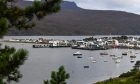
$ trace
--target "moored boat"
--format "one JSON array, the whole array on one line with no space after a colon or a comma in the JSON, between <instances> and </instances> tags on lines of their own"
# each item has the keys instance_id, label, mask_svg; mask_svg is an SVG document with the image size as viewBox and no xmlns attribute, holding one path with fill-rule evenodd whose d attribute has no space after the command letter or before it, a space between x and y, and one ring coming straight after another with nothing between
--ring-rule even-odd
<instances>
[{"instance_id":1,"label":"moored boat","mask_svg":"<svg viewBox=\"0 0 140 84\"><path fill-rule=\"evenodd\" d=\"M122 55L127 55L127 52L123 52Z\"/></svg>"},{"instance_id":2,"label":"moored boat","mask_svg":"<svg viewBox=\"0 0 140 84\"><path fill-rule=\"evenodd\" d=\"M92 63L96 63L96 60L92 60Z\"/></svg>"},{"instance_id":3,"label":"moored boat","mask_svg":"<svg viewBox=\"0 0 140 84\"><path fill-rule=\"evenodd\" d=\"M78 55L77 58L82 58L82 56L80 55Z\"/></svg>"},{"instance_id":4,"label":"moored boat","mask_svg":"<svg viewBox=\"0 0 140 84\"><path fill-rule=\"evenodd\" d=\"M139 54L137 51L135 54Z\"/></svg>"},{"instance_id":5,"label":"moored boat","mask_svg":"<svg viewBox=\"0 0 140 84\"><path fill-rule=\"evenodd\" d=\"M100 53L100 55L108 55L108 53L106 52L102 52L104 53Z\"/></svg>"},{"instance_id":6,"label":"moored boat","mask_svg":"<svg viewBox=\"0 0 140 84\"><path fill-rule=\"evenodd\" d=\"M132 60L129 62L133 63L136 61Z\"/></svg>"},{"instance_id":7,"label":"moored boat","mask_svg":"<svg viewBox=\"0 0 140 84\"><path fill-rule=\"evenodd\" d=\"M116 56L111 59L114 60L118 59L118 57Z\"/></svg>"},{"instance_id":8,"label":"moored boat","mask_svg":"<svg viewBox=\"0 0 140 84\"><path fill-rule=\"evenodd\" d=\"M136 58L136 56L135 55L131 55L130 58Z\"/></svg>"},{"instance_id":9,"label":"moored boat","mask_svg":"<svg viewBox=\"0 0 140 84\"><path fill-rule=\"evenodd\" d=\"M92 60L95 58L92 56L90 56L89 59Z\"/></svg>"},{"instance_id":10,"label":"moored boat","mask_svg":"<svg viewBox=\"0 0 140 84\"><path fill-rule=\"evenodd\" d=\"M108 62L106 59L104 62Z\"/></svg>"},{"instance_id":11,"label":"moored boat","mask_svg":"<svg viewBox=\"0 0 140 84\"><path fill-rule=\"evenodd\" d=\"M115 62L116 63L120 63L122 61L120 59L116 59Z\"/></svg>"},{"instance_id":12,"label":"moored boat","mask_svg":"<svg viewBox=\"0 0 140 84\"><path fill-rule=\"evenodd\" d=\"M89 66L84 66L84 68L89 68Z\"/></svg>"},{"instance_id":13,"label":"moored boat","mask_svg":"<svg viewBox=\"0 0 140 84\"><path fill-rule=\"evenodd\" d=\"M79 51L78 51L72 55L76 56L81 55L83 54Z\"/></svg>"},{"instance_id":14,"label":"moored boat","mask_svg":"<svg viewBox=\"0 0 140 84\"><path fill-rule=\"evenodd\" d=\"M116 56L113 54L109 56L114 57Z\"/></svg>"}]
</instances>

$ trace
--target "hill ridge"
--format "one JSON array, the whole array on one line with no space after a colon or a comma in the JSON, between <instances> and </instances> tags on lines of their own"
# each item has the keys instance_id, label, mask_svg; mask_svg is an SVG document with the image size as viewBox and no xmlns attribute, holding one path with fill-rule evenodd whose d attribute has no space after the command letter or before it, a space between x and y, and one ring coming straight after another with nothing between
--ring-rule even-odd
<instances>
[{"instance_id":1,"label":"hill ridge","mask_svg":"<svg viewBox=\"0 0 140 84\"><path fill-rule=\"evenodd\" d=\"M50 15L44 18L44 19L37 23L36 27L32 28L34 29L29 29L28 31L24 30L20 31L15 29L9 29L9 31L7 35L109 35L110 33L114 35L126 35L124 34L131 35L140 35L140 23L139 25L140 20L140 16L136 14L124 12L122 11L115 11L107 10L109 11L101 10L88 10L82 9L76 6L77 5L73 2L68 2L64 1L61 5L61 11L58 13Z\"/></svg>"}]
</instances>

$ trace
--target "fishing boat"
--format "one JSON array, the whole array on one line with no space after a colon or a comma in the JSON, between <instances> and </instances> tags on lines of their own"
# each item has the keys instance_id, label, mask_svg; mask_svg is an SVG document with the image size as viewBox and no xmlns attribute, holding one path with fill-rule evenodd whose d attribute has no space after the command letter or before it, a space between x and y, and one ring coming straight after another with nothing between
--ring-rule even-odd
<instances>
[{"instance_id":1,"label":"fishing boat","mask_svg":"<svg viewBox=\"0 0 140 84\"><path fill-rule=\"evenodd\" d=\"M72 55L75 56L81 55L83 54L79 51L78 51Z\"/></svg>"}]
</instances>

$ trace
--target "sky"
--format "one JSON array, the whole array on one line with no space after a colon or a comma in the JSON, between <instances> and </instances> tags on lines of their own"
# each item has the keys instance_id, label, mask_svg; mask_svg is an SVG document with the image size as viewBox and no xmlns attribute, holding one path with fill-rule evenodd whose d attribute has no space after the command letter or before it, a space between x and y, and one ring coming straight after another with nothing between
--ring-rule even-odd
<instances>
[{"instance_id":1,"label":"sky","mask_svg":"<svg viewBox=\"0 0 140 84\"><path fill-rule=\"evenodd\" d=\"M98 10L113 10L122 11L129 12L133 13L138 14L140 15L140 0L63 0L66 1L71 1L76 3L78 7L85 9Z\"/></svg>"},{"instance_id":2,"label":"sky","mask_svg":"<svg viewBox=\"0 0 140 84\"><path fill-rule=\"evenodd\" d=\"M96 10L112 10L123 11L132 13L139 14L140 16L140 0L65 0L63 1L68 1L75 2L76 3L78 7L85 9ZM30 1L34 1L32 0L30 0ZM27 0L25 0L27 1L29 1Z\"/></svg>"}]
</instances>

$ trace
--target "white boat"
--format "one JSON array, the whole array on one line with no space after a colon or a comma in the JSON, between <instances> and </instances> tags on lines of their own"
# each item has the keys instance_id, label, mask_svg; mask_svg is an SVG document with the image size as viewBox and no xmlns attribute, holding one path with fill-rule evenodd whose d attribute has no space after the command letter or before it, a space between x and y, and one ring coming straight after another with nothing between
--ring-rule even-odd
<instances>
[{"instance_id":1,"label":"white boat","mask_svg":"<svg viewBox=\"0 0 140 84\"><path fill-rule=\"evenodd\" d=\"M73 56L81 55L83 54L79 51L78 51L72 55L75 55Z\"/></svg>"}]
</instances>

